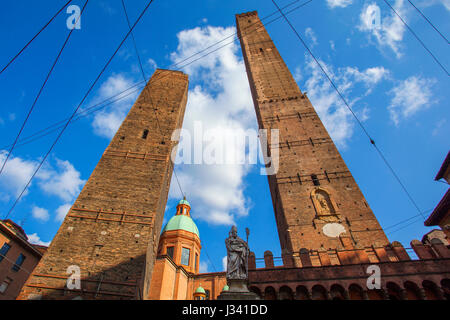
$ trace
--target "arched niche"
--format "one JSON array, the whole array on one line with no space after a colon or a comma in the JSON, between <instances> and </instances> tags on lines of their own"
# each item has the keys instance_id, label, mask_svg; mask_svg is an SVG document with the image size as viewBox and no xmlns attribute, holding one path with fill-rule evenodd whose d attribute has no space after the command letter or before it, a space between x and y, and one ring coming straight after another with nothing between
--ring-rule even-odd
<instances>
[{"instance_id":1,"label":"arched niche","mask_svg":"<svg viewBox=\"0 0 450 320\"><path fill-rule=\"evenodd\" d=\"M338 208L330 193L324 188L319 187L314 189L311 193L311 198L318 218L323 218L330 217L338 215Z\"/></svg>"}]
</instances>

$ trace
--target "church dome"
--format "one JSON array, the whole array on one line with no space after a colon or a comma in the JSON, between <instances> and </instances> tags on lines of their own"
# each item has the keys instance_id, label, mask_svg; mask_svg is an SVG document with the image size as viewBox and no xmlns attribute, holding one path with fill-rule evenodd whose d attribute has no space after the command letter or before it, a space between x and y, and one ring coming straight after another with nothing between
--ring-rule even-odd
<instances>
[{"instance_id":1,"label":"church dome","mask_svg":"<svg viewBox=\"0 0 450 320\"><path fill-rule=\"evenodd\" d=\"M178 205L183 205L181 204L188 205L190 208L190 203L185 199L182 199L179 203Z\"/></svg>"},{"instance_id":2,"label":"church dome","mask_svg":"<svg viewBox=\"0 0 450 320\"><path fill-rule=\"evenodd\" d=\"M182 215L177 215L172 217L163 229L162 233L173 230L184 230L195 234L200 238L199 232L197 227L195 223L190 216Z\"/></svg>"},{"instance_id":3,"label":"church dome","mask_svg":"<svg viewBox=\"0 0 450 320\"><path fill-rule=\"evenodd\" d=\"M203 287L199 286L195 291L195 293L199 293L206 294L206 293Z\"/></svg>"}]
</instances>

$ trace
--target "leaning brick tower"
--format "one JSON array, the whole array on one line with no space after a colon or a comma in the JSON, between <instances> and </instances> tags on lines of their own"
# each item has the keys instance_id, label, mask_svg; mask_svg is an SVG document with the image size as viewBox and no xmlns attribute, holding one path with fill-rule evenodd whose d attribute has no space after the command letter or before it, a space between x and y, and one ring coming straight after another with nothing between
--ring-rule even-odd
<instances>
[{"instance_id":1,"label":"leaning brick tower","mask_svg":"<svg viewBox=\"0 0 450 320\"><path fill-rule=\"evenodd\" d=\"M181 72L158 69L148 83L134 105L104 153L97 166L70 210L48 250L25 284L18 299L141 299L148 294L173 168L170 156L176 142L170 141L174 130L182 127L188 92L188 77ZM67 290L68 268L74 266L80 270L81 286L78 290Z\"/></svg>"},{"instance_id":2,"label":"leaning brick tower","mask_svg":"<svg viewBox=\"0 0 450 320\"><path fill-rule=\"evenodd\" d=\"M279 150L279 171L274 175L268 176L269 184L281 246L283 254L298 253L300 249L319 250L340 248L365 247L388 244L388 240L349 170L307 96L302 93L255 11L236 15L237 27L255 108L260 129L279 129L280 144L268 146Z\"/></svg>"}]
</instances>

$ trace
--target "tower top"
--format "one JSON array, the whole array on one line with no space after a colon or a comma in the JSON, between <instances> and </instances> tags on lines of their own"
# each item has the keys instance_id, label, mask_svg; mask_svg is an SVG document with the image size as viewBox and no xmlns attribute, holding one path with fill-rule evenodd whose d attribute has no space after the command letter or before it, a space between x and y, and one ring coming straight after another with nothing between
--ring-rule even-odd
<instances>
[{"instance_id":1,"label":"tower top","mask_svg":"<svg viewBox=\"0 0 450 320\"><path fill-rule=\"evenodd\" d=\"M256 16L258 15L257 11L252 11L243 13L239 14L236 14L236 17L241 17L252 16Z\"/></svg>"},{"instance_id":2,"label":"tower top","mask_svg":"<svg viewBox=\"0 0 450 320\"><path fill-rule=\"evenodd\" d=\"M163 229L162 233L173 230L184 230L196 234L199 238L199 232L197 227L195 223L190 216L190 210L191 208L189 202L185 199L181 200L177 206L177 211L175 215L169 221Z\"/></svg>"}]
</instances>

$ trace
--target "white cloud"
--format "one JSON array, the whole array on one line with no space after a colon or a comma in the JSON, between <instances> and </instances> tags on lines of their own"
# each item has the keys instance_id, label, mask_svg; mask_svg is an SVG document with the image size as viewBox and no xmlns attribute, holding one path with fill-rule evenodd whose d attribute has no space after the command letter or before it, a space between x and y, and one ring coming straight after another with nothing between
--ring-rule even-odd
<instances>
[{"instance_id":1,"label":"white cloud","mask_svg":"<svg viewBox=\"0 0 450 320\"><path fill-rule=\"evenodd\" d=\"M436 123L436 124L432 132L432 135L435 136L439 134L440 133L440 129L447 123L447 119L445 118L441 119Z\"/></svg>"},{"instance_id":2,"label":"white cloud","mask_svg":"<svg viewBox=\"0 0 450 320\"><path fill-rule=\"evenodd\" d=\"M64 220L72 205L70 204L64 204L59 207L58 207L56 211L56 215L55 220L59 222L61 222Z\"/></svg>"},{"instance_id":3,"label":"white cloud","mask_svg":"<svg viewBox=\"0 0 450 320\"><path fill-rule=\"evenodd\" d=\"M208 273L208 263L206 262L201 261L199 267L199 273Z\"/></svg>"},{"instance_id":4,"label":"white cloud","mask_svg":"<svg viewBox=\"0 0 450 320\"><path fill-rule=\"evenodd\" d=\"M450 11L450 0L421 0L414 4L418 7L424 8L436 5L441 5L446 9Z\"/></svg>"},{"instance_id":5,"label":"white cloud","mask_svg":"<svg viewBox=\"0 0 450 320\"><path fill-rule=\"evenodd\" d=\"M382 18L380 7L375 3L371 3L364 7L360 15L360 24L358 27L359 30L370 33L376 40L381 48L386 46L392 49L399 59L402 55L400 46L405 30L405 26L395 13L391 12L386 18ZM397 0L393 6L393 7L400 16L404 19L406 18L406 10L403 0Z\"/></svg>"},{"instance_id":6,"label":"white cloud","mask_svg":"<svg viewBox=\"0 0 450 320\"><path fill-rule=\"evenodd\" d=\"M42 241L38 235L37 233L33 233L35 234L27 235L28 239L28 241L32 244L44 246L48 247L50 245L51 241L47 242Z\"/></svg>"},{"instance_id":7,"label":"white cloud","mask_svg":"<svg viewBox=\"0 0 450 320\"><path fill-rule=\"evenodd\" d=\"M435 101L431 100L433 96L431 88L436 81L433 79L421 78L418 76L412 76L401 82L389 92L393 97L388 108L392 120L397 126L401 119L405 119L421 111L430 107Z\"/></svg>"},{"instance_id":8,"label":"white cloud","mask_svg":"<svg viewBox=\"0 0 450 320\"><path fill-rule=\"evenodd\" d=\"M42 190L51 195L55 195L65 201L69 201L73 199L78 195L86 181L81 179L81 174L74 167L69 161L63 161L56 158L56 165L57 169L52 169L48 170L49 178L44 181L40 182L40 186Z\"/></svg>"},{"instance_id":9,"label":"white cloud","mask_svg":"<svg viewBox=\"0 0 450 320\"><path fill-rule=\"evenodd\" d=\"M237 56L238 46L234 43L187 66L183 71L189 74L190 82L195 86L190 90L183 128L194 133L194 121L201 121L204 132L213 129L224 135L230 128L236 130L245 130L249 128L256 128L256 119L245 69L244 62ZM248 214L248 202L244 194L244 178L248 171L248 167L241 165L185 165L176 168L181 184L185 189L188 199L193 205L193 216L214 224L231 225L235 219ZM181 31L178 35L179 44L176 52L172 53L171 57L174 62L178 62L226 37L235 32L235 27L224 28L207 26L207 27ZM170 197L175 198L180 198L178 186L174 179L171 185ZM239 151L226 149L232 154Z\"/></svg>"},{"instance_id":10,"label":"white cloud","mask_svg":"<svg viewBox=\"0 0 450 320\"><path fill-rule=\"evenodd\" d=\"M330 8L340 7L342 8L346 7L351 4L352 4L353 0L327 0L327 3Z\"/></svg>"},{"instance_id":11,"label":"white cloud","mask_svg":"<svg viewBox=\"0 0 450 320\"><path fill-rule=\"evenodd\" d=\"M57 215L56 220L61 222L71 205L67 202L73 202L78 195L86 181L81 179L81 175L70 162L55 159L55 165L51 162L45 163L35 178L37 185L44 194L56 196L67 203L60 206L56 212ZM34 172L38 165L38 161L32 160L26 160L19 157L11 156L0 178L0 201L8 202L14 200L20 194ZM34 206L32 210L32 216L39 220L46 221L50 218L47 210ZM7 151L0 151L0 162L5 160ZM28 190L23 194L22 199L28 194Z\"/></svg>"},{"instance_id":12,"label":"white cloud","mask_svg":"<svg viewBox=\"0 0 450 320\"><path fill-rule=\"evenodd\" d=\"M38 164L36 161L22 159L18 157L11 156L8 161L0 177L0 198L4 201L9 201L13 197L17 197L21 192L26 184L33 173ZM3 163L6 159L8 152L3 150L4 151L0 151L0 163ZM26 195L27 193L23 194Z\"/></svg>"},{"instance_id":13,"label":"white cloud","mask_svg":"<svg viewBox=\"0 0 450 320\"><path fill-rule=\"evenodd\" d=\"M137 93L130 94L132 90L119 95L117 98L122 98L96 114L93 120L92 125L94 129L94 133L100 136L110 139L114 136L136 99L138 95ZM96 101L103 101L128 89L134 85L134 82L130 79L121 74L111 75L100 87Z\"/></svg>"},{"instance_id":14,"label":"white cloud","mask_svg":"<svg viewBox=\"0 0 450 320\"><path fill-rule=\"evenodd\" d=\"M44 222L49 220L49 214L48 210L35 206L33 206L32 209L32 216L36 219Z\"/></svg>"},{"instance_id":15,"label":"white cloud","mask_svg":"<svg viewBox=\"0 0 450 320\"><path fill-rule=\"evenodd\" d=\"M330 43L330 47L332 51L335 51L335 42L331 40L328 42Z\"/></svg>"},{"instance_id":16,"label":"white cloud","mask_svg":"<svg viewBox=\"0 0 450 320\"><path fill-rule=\"evenodd\" d=\"M315 34L313 30L309 27L305 29L305 34L311 41L311 48L317 45L318 44L316 35Z\"/></svg>"},{"instance_id":17,"label":"white cloud","mask_svg":"<svg viewBox=\"0 0 450 320\"><path fill-rule=\"evenodd\" d=\"M222 259L222 263L223 271L226 271L227 269L227 256L224 256Z\"/></svg>"},{"instance_id":18,"label":"white cloud","mask_svg":"<svg viewBox=\"0 0 450 320\"><path fill-rule=\"evenodd\" d=\"M347 140L351 138L354 126L353 117L338 95L315 62L308 57L305 72L309 72L305 85L308 96L333 140L338 146L345 147ZM333 80L341 93L343 94L352 109L360 116L360 120L364 121L368 119L369 111L367 108L360 110L354 109L353 105L365 95L368 95L379 82L387 78L389 74L388 70L383 67L374 67L361 71L355 67L338 68L337 70L321 61L321 64ZM366 91L364 95L350 100L347 96L354 90L357 85L362 85Z\"/></svg>"},{"instance_id":19,"label":"white cloud","mask_svg":"<svg viewBox=\"0 0 450 320\"><path fill-rule=\"evenodd\" d=\"M152 69L152 70L156 70L158 66L157 65L156 61L150 58L149 60L148 58L148 63Z\"/></svg>"}]
</instances>

